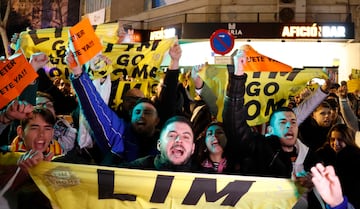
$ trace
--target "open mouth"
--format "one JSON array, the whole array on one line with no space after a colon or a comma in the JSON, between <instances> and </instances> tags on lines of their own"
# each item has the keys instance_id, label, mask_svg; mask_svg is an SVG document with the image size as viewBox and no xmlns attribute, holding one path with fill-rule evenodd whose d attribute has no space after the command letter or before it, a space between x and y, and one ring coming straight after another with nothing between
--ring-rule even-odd
<instances>
[{"instance_id":1,"label":"open mouth","mask_svg":"<svg viewBox=\"0 0 360 209\"><path fill-rule=\"evenodd\" d=\"M293 139L294 137L295 136L291 133L287 133L286 135L285 133L285 138L288 139Z\"/></svg>"},{"instance_id":2,"label":"open mouth","mask_svg":"<svg viewBox=\"0 0 360 209\"><path fill-rule=\"evenodd\" d=\"M184 149L180 146L177 146L173 147L171 151L172 155L176 157L180 157L183 156L184 152Z\"/></svg>"},{"instance_id":3,"label":"open mouth","mask_svg":"<svg viewBox=\"0 0 360 209\"><path fill-rule=\"evenodd\" d=\"M40 150L44 149L45 145L45 141L41 140L37 141L36 141L34 145L34 149L39 150Z\"/></svg>"}]
</instances>

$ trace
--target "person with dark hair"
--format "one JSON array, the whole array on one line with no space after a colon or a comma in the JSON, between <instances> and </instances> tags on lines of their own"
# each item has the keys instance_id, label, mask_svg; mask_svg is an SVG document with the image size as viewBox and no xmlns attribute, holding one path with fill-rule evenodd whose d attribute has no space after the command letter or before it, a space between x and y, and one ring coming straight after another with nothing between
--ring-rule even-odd
<instances>
[{"instance_id":1,"label":"person with dark hair","mask_svg":"<svg viewBox=\"0 0 360 209\"><path fill-rule=\"evenodd\" d=\"M49 151L49 144L53 138L55 121L56 120L53 114L47 109L43 107L35 107L31 113L27 114L27 117L20 122L20 126L18 126L17 131L18 136L23 139L26 149L26 153L22 154L16 165L0 165L1 173L0 183L1 193L6 192L4 196L11 201L8 203L14 208L24 209L27 208L39 208L43 209L52 208L50 203L46 196L41 192L33 181L28 173L28 169L36 165L42 161L51 161L54 155L55 154ZM13 181L8 180L13 177Z\"/></svg>"},{"instance_id":2,"label":"person with dark hair","mask_svg":"<svg viewBox=\"0 0 360 209\"><path fill-rule=\"evenodd\" d=\"M360 148L356 145L355 140L355 131L346 125L344 124L337 124L332 126L328 133L327 138L328 142L316 151L319 157L326 166L330 165L334 166L339 177L340 181L342 185L342 189L344 193L349 199L349 200L356 208L360 207L360 201L358 197L358 189L360 186L360 181L357 179L360 174Z\"/></svg>"},{"instance_id":3,"label":"person with dark hair","mask_svg":"<svg viewBox=\"0 0 360 209\"><path fill-rule=\"evenodd\" d=\"M326 101L323 101L313 112L299 127L299 137L302 142L312 150L316 150L322 146L326 141L326 136L332 124L331 115L331 108L330 104Z\"/></svg>"},{"instance_id":4,"label":"person with dark hair","mask_svg":"<svg viewBox=\"0 0 360 209\"><path fill-rule=\"evenodd\" d=\"M247 124L247 107L244 103L245 87L247 76L243 70L243 65L247 64L246 56L239 52L234 58L235 68L234 74L229 75L229 80L225 99L223 115L224 128L228 141L229 148L233 149L232 153L237 153L233 156L240 167L241 173L247 175L268 176L286 178L290 178L300 185L304 188L309 197L315 197L311 194L312 184L309 173L310 169L317 161L316 154L298 139L298 127L297 118L293 110L287 107L282 107L274 110L270 117L267 133L265 136L253 131L251 127ZM310 200L309 207L315 204L317 203Z\"/></svg>"},{"instance_id":5,"label":"person with dark hair","mask_svg":"<svg viewBox=\"0 0 360 209\"><path fill-rule=\"evenodd\" d=\"M230 153L227 144L228 139L227 138L223 127L223 123L214 121L210 123L203 133L199 136L195 143L196 145L196 157L195 155L196 160L199 164L199 169L204 172L209 173L223 173L227 174L236 173L236 168L232 161L232 157L233 153Z\"/></svg>"},{"instance_id":6,"label":"person with dark hair","mask_svg":"<svg viewBox=\"0 0 360 209\"><path fill-rule=\"evenodd\" d=\"M140 157L146 156L150 154L154 155L157 153L156 144L159 135L158 126L164 121L173 115L175 111L174 97L176 96L176 86L179 73L179 62L181 55L181 50L180 46L177 42L170 48L169 53L171 58L171 62L164 81L165 90L163 89L161 95L161 104L157 107L148 99L141 99L137 101L132 110L131 117L131 122L126 122L123 118L119 118L115 112L108 106L100 96L88 75L83 72L83 68L79 65L75 67L69 67L73 70L70 79L77 94L83 112L92 130L95 141L106 158L106 162L110 164L121 161L132 161ZM67 63L76 63L73 52L70 52L66 57ZM176 81L175 85L173 81Z\"/></svg>"},{"instance_id":7,"label":"person with dark hair","mask_svg":"<svg viewBox=\"0 0 360 209\"><path fill-rule=\"evenodd\" d=\"M141 98L145 98L145 96L143 92L139 89L135 87L133 88L128 90L125 94L123 98L123 102L119 105L116 112L120 118L124 118L124 120L129 122L131 119L131 112L137 100Z\"/></svg>"},{"instance_id":8,"label":"person with dark hair","mask_svg":"<svg viewBox=\"0 0 360 209\"><path fill-rule=\"evenodd\" d=\"M167 171L171 171L192 172L198 171L196 163L193 163L192 158L195 148L193 131L191 122L187 118L183 116L173 116L165 122L161 130L159 139L157 143L157 148L160 152L156 155L149 155L131 162L127 163L123 163L117 166L138 169L160 170Z\"/></svg>"}]
</instances>

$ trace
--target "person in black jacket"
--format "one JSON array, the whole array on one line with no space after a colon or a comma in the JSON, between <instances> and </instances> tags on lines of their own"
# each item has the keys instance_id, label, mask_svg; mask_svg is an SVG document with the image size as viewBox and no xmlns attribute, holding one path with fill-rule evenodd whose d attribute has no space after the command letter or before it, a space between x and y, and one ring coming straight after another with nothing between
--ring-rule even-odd
<instances>
[{"instance_id":1,"label":"person in black jacket","mask_svg":"<svg viewBox=\"0 0 360 209\"><path fill-rule=\"evenodd\" d=\"M291 108L283 107L274 110L270 117L267 133L265 136L253 131L246 121L248 109L244 102L245 84L247 76L243 70L243 66L246 65L247 60L243 53L239 53L234 57L235 69L234 74L229 75L229 80L225 100L223 114L223 119L225 132L228 139L228 146L232 149L231 153L236 153L235 160L240 164L240 172L245 175L269 176L274 177L290 178L294 180L309 191L311 190L313 186L309 172L312 166L316 165L317 159L315 153L302 143L298 138L298 127L296 115ZM309 202L309 205L313 202Z\"/></svg>"},{"instance_id":2,"label":"person in black jacket","mask_svg":"<svg viewBox=\"0 0 360 209\"><path fill-rule=\"evenodd\" d=\"M187 118L183 116L173 116L165 122L161 130L160 135L157 146L160 154L154 155L149 155L147 156L128 163L123 163L118 166L122 167L140 169L158 170L169 171L177 171L186 172L197 171L197 165L192 162L192 156L195 150L194 137L192 126L191 122Z\"/></svg>"}]
</instances>

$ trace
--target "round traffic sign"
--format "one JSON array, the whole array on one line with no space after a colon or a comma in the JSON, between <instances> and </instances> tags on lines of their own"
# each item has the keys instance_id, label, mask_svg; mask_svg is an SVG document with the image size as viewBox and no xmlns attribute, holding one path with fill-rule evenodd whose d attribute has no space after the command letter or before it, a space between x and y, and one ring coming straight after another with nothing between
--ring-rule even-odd
<instances>
[{"instance_id":1,"label":"round traffic sign","mask_svg":"<svg viewBox=\"0 0 360 209\"><path fill-rule=\"evenodd\" d=\"M215 53L219 54L224 55L228 53L233 49L234 45L234 37L228 30L222 29L218 29L220 30L217 30L211 35L210 40L211 47Z\"/></svg>"}]
</instances>

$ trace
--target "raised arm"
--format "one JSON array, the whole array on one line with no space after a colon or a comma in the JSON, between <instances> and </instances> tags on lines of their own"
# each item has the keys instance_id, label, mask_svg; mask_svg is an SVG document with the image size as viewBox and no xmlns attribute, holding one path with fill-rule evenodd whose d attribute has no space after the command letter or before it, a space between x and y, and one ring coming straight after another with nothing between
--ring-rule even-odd
<instances>
[{"instance_id":1,"label":"raised arm","mask_svg":"<svg viewBox=\"0 0 360 209\"><path fill-rule=\"evenodd\" d=\"M83 73L83 68L79 65L77 63L74 57L73 53L69 53L66 57L66 61L71 69L73 73L70 77L70 79L76 92L79 101L81 105L81 110L84 114L94 134L96 142L99 146L105 155L109 151L117 155L121 155L124 151L123 135L126 125L123 119L120 119L117 115L104 101L101 96L96 89L92 81L86 73Z\"/></svg>"},{"instance_id":2,"label":"raised arm","mask_svg":"<svg viewBox=\"0 0 360 209\"><path fill-rule=\"evenodd\" d=\"M182 50L180 46L176 40L169 50L169 54L171 58L171 62L165 75L162 88L159 97L157 109L159 110L160 124L162 124L169 118L176 114L177 102L177 90L179 75L179 62L182 54Z\"/></svg>"},{"instance_id":3,"label":"raised arm","mask_svg":"<svg viewBox=\"0 0 360 209\"><path fill-rule=\"evenodd\" d=\"M299 104L299 106L293 109L297 117L297 124L300 125L307 117L311 115L311 114L315 109L328 95L328 89L330 80L326 80L326 81L320 88L316 89L314 93L307 97L304 101Z\"/></svg>"},{"instance_id":4,"label":"raised arm","mask_svg":"<svg viewBox=\"0 0 360 209\"><path fill-rule=\"evenodd\" d=\"M347 98L348 91L346 85L343 85L339 87L338 92L339 100L340 112L346 124L354 130L357 131L359 130L358 119L355 113L351 107Z\"/></svg>"},{"instance_id":5,"label":"raised arm","mask_svg":"<svg viewBox=\"0 0 360 209\"><path fill-rule=\"evenodd\" d=\"M229 75L229 83L228 83L226 95L224 103L223 118L224 128L226 133L229 140L236 140L234 146L238 146L241 142L249 137L251 130L247 123L247 109L244 104L245 86L247 75L244 73L243 66L245 64L246 60L245 56L241 53L237 53L237 54L234 58L235 69L234 74Z\"/></svg>"}]
</instances>

